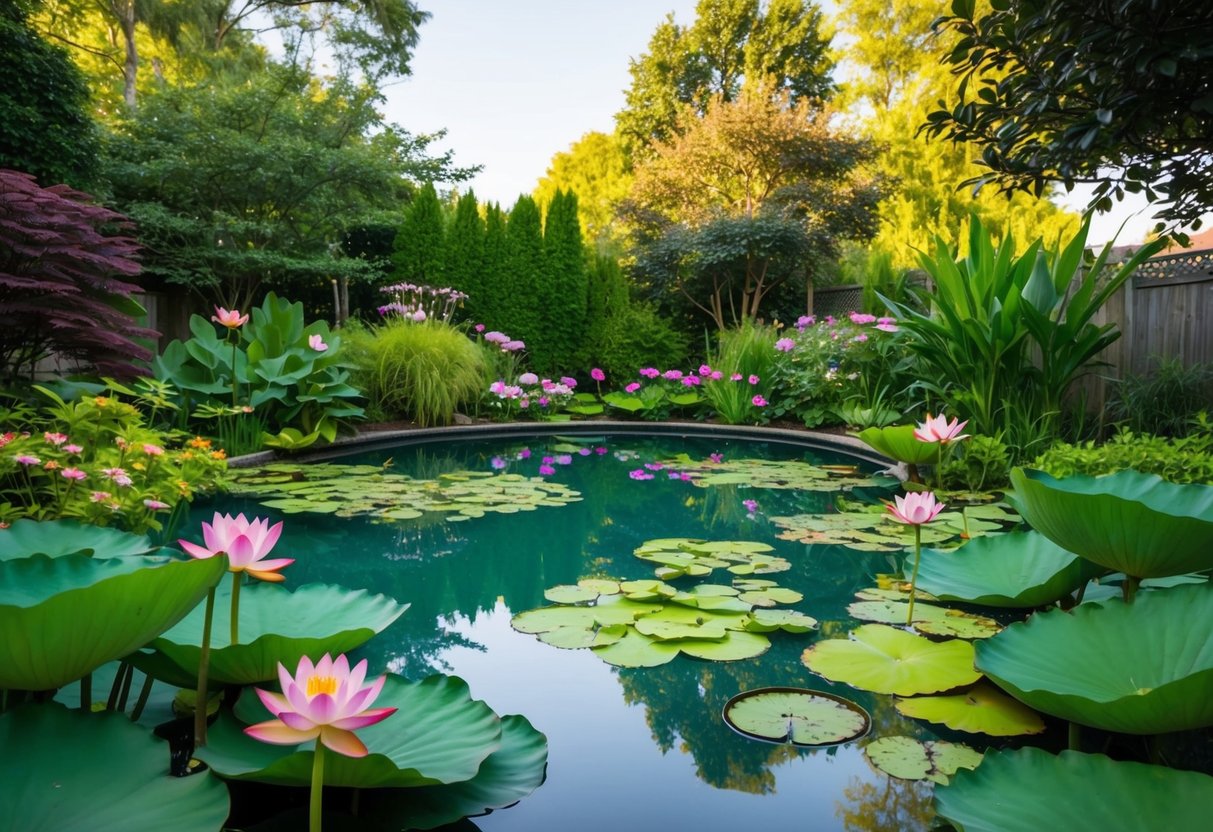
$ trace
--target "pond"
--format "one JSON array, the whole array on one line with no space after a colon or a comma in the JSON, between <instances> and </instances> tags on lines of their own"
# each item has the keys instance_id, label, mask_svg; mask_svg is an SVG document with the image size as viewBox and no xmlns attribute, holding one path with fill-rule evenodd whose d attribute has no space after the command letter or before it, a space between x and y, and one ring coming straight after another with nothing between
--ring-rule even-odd
<instances>
[{"instance_id":1,"label":"pond","mask_svg":"<svg viewBox=\"0 0 1213 832\"><path fill-rule=\"evenodd\" d=\"M800 662L804 648L824 638L843 637L856 623L846 610L856 591L875 585L877 575L898 570L901 554L785 540L771 518L832 511L844 486L872 501L891 492L890 478L860 479L877 473L877 466L844 453L795 443L714 436L510 434L492 438L383 447L329 460L427 481L458 481L464 472L540 477L556 489L533 510L500 512L473 493L457 511L397 512L399 519L338 515L335 495L320 512L298 511L299 499L281 495L240 496L196 507L190 523L218 508L287 520L277 553L296 557L288 576L291 587L318 580L382 593L412 605L406 614L359 652L377 666L416 680L436 671L458 675L498 713L523 713L549 740L547 783L520 804L475 820L481 830L726 829L927 829L932 816L930 784L889 778L871 768L861 750L869 738L894 735L973 741L899 715L889 696L877 696L817 677ZM636 580L654 577L654 565L632 555L643 542L663 537L762 542L791 563L790 571L761 576L804 595L792 607L820 621L817 633L770 633L771 648L757 658L712 662L681 655L658 667L614 667L586 649L559 649L511 627L511 616L546 604L544 590L588 578ZM737 734L721 718L726 701L741 691L768 686L806 687L845 696L868 710L873 724L867 738L813 750L756 741ZM837 467L829 484L790 489L770 472L786 462ZM375 489L349 479L343 497L376 500ZM731 474L705 486L714 465Z\"/></svg>"}]
</instances>

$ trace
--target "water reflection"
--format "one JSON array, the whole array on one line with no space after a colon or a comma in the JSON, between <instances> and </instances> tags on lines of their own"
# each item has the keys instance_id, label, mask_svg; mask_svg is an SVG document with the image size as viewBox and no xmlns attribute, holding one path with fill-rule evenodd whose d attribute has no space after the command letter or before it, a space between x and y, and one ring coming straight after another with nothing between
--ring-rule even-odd
<instances>
[{"instance_id":1,"label":"water reflection","mask_svg":"<svg viewBox=\"0 0 1213 832\"><path fill-rule=\"evenodd\" d=\"M570 457L550 477L582 493L581 502L514 514L492 514L460 522L431 517L396 525L322 515L289 515L280 547L297 559L288 578L293 585L320 580L378 592L411 603L410 611L361 651L372 663L415 679L437 671L460 674L498 713L523 713L550 738L549 782L519 806L476 821L484 830L610 829L692 828L706 832L744 825L772 829L918 829L929 815L929 791L888 781L868 768L858 744L812 751L760 743L735 735L720 718L726 700L743 690L772 685L808 686L853 698L872 713L877 734L930 735L881 700L813 677L798 658L816 636L773 633L770 651L752 660L716 664L682 656L662 667L618 670L584 650L559 650L509 628L512 614L544 604L543 589L591 576L633 579L652 577L652 566L632 556L633 549L648 538L687 537L764 541L793 563L792 571L768 576L806 596L796 608L820 620L820 637L841 636L854 624L844 612L853 592L890 567L886 556L778 541L766 515L828 511L833 494L729 485L702 488L676 478L633 479L628 475L646 462L685 452L700 460L715 452L731 457L790 458L837 462L805 451L723 440L651 440L624 437L605 443L609 452L580 454L556 440L526 444L469 443L443 448L401 448L341 461L381 465L390 458L392 471L426 479L464 469L503 470L534 476L544 457ZM274 514L248 501L231 501L220 508ZM203 505L191 522L215 509Z\"/></svg>"}]
</instances>

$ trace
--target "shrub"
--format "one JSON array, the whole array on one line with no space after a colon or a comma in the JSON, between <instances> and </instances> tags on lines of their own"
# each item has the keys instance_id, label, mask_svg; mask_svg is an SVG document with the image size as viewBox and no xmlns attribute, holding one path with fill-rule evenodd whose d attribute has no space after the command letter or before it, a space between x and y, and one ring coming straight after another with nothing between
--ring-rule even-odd
<instances>
[{"instance_id":1,"label":"shrub","mask_svg":"<svg viewBox=\"0 0 1213 832\"><path fill-rule=\"evenodd\" d=\"M769 400L771 396L772 372L777 353L775 347L777 332L774 328L756 324L747 319L738 327L720 332L716 349L710 360L711 367L723 375L722 383L704 384L701 391L721 420L727 424L753 424L758 411L753 403L753 396L760 395ZM747 380L754 375L760 380L756 385L735 383L731 381L737 375Z\"/></svg>"},{"instance_id":2,"label":"shrub","mask_svg":"<svg viewBox=\"0 0 1213 832\"><path fill-rule=\"evenodd\" d=\"M597 345L598 364L610 379L633 378L639 368L649 366L678 366L686 362L689 350L686 336L677 330L650 305L633 303L612 315L602 332L602 343Z\"/></svg>"},{"instance_id":3,"label":"shrub","mask_svg":"<svg viewBox=\"0 0 1213 832\"><path fill-rule=\"evenodd\" d=\"M398 320L365 330L350 330L353 347L350 353L358 365L357 380L370 401L370 409L376 416L389 419L410 418L423 426L450 424L458 408L465 403L475 401L481 392L485 370L483 350L458 329L440 321L415 322Z\"/></svg>"},{"instance_id":4,"label":"shrub","mask_svg":"<svg viewBox=\"0 0 1213 832\"><path fill-rule=\"evenodd\" d=\"M1130 375L1120 381L1114 399L1109 402L1106 412L1108 419L1125 427L1134 432L1167 436L1181 436L1186 434L1196 414L1203 411L1213 412L1213 364L1195 364L1186 368L1180 359L1162 359L1154 370L1142 376Z\"/></svg>"},{"instance_id":5,"label":"shrub","mask_svg":"<svg viewBox=\"0 0 1213 832\"><path fill-rule=\"evenodd\" d=\"M1099 445L1089 441L1081 444L1057 443L1034 460L1031 466L1045 471L1058 478L1079 474L1097 476L1127 469L1156 474L1169 481L1179 483L1213 484L1213 425L1202 412L1194 421L1189 435L1182 438L1170 438L1137 433L1123 428L1106 443Z\"/></svg>"}]
</instances>

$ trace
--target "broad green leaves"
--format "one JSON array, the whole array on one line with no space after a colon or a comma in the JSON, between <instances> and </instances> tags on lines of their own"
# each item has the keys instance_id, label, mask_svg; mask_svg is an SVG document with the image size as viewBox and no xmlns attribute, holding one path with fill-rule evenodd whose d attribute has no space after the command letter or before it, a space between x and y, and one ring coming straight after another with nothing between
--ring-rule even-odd
<instances>
[{"instance_id":1,"label":"broad green leaves","mask_svg":"<svg viewBox=\"0 0 1213 832\"><path fill-rule=\"evenodd\" d=\"M1016 700L1005 695L984 681L961 693L937 696L925 696L896 700L896 708L903 715L945 725L954 730L998 736L1014 736L1044 732L1045 725L1037 713Z\"/></svg>"},{"instance_id":2,"label":"broad green leaves","mask_svg":"<svg viewBox=\"0 0 1213 832\"><path fill-rule=\"evenodd\" d=\"M871 723L867 713L855 703L829 694L797 688L764 688L744 692L730 699L724 710L724 719L732 728L749 737L801 746L822 746L849 741L866 733Z\"/></svg>"},{"instance_id":3,"label":"broad green leaves","mask_svg":"<svg viewBox=\"0 0 1213 832\"><path fill-rule=\"evenodd\" d=\"M801 661L811 670L827 679L878 693L909 696L946 690L975 682L982 674L973 669L973 645L961 640L937 642L884 625L868 624L856 628L849 639L832 639L820 642L805 650Z\"/></svg>"},{"instance_id":4,"label":"broad green leaves","mask_svg":"<svg viewBox=\"0 0 1213 832\"><path fill-rule=\"evenodd\" d=\"M913 780L929 780L938 784L945 784L960 768L973 769L983 760L980 753L964 745L940 740L923 742L904 736L892 736L874 740L865 747L864 752L870 763L881 772L900 779Z\"/></svg>"}]
</instances>

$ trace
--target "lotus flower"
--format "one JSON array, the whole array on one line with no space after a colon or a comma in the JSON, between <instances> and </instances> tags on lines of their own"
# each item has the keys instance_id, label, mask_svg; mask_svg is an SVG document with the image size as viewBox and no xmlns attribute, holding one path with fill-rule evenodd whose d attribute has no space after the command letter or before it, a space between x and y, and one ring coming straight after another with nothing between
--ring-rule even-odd
<instances>
[{"instance_id":1,"label":"lotus flower","mask_svg":"<svg viewBox=\"0 0 1213 832\"><path fill-rule=\"evenodd\" d=\"M895 497L895 505L887 505L886 507L898 521L916 526L931 522L944 508L945 504L936 502L934 492L912 492L907 494L904 499L899 495Z\"/></svg>"},{"instance_id":2,"label":"lotus flower","mask_svg":"<svg viewBox=\"0 0 1213 832\"><path fill-rule=\"evenodd\" d=\"M231 330L236 329L242 326L247 322L249 318L248 314L241 315L238 310L228 310L216 305L215 309L216 315L212 316L211 320Z\"/></svg>"},{"instance_id":3,"label":"lotus flower","mask_svg":"<svg viewBox=\"0 0 1213 832\"><path fill-rule=\"evenodd\" d=\"M293 678L281 663L278 671L283 695L255 689L262 702L277 718L244 728L245 733L263 742L280 745L294 745L313 739L336 752L351 757L365 757L369 749L352 731L378 723L396 712L396 707L369 708L381 691L386 677L381 676L368 685L364 685L367 663L364 658L352 670L344 653L333 660L327 653L314 665L306 655L301 658Z\"/></svg>"},{"instance_id":4,"label":"lotus flower","mask_svg":"<svg viewBox=\"0 0 1213 832\"><path fill-rule=\"evenodd\" d=\"M308 344L311 349L319 352L323 352L327 350L328 346L323 340L321 335L317 334L314 334L308 337Z\"/></svg>"},{"instance_id":5,"label":"lotus flower","mask_svg":"<svg viewBox=\"0 0 1213 832\"><path fill-rule=\"evenodd\" d=\"M943 414L932 418L929 414L927 420L919 424L914 433L915 438L923 442L944 444L969 438L959 432L967 425L967 420L963 423L954 418L949 422Z\"/></svg>"},{"instance_id":6,"label":"lotus flower","mask_svg":"<svg viewBox=\"0 0 1213 832\"><path fill-rule=\"evenodd\" d=\"M216 512L211 524L202 523L205 546L201 546L185 540L179 540L179 544L190 555L197 558L209 558L220 552L226 553L229 559L229 571L234 572L246 572L253 577L268 582L280 582L286 579L277 571L295 561L287 558L265 560L280 536L283 525L282 521L270 527L267 518L255 519L250 523L243 513L234 518Z\"/></svg>"}]
</instances>

